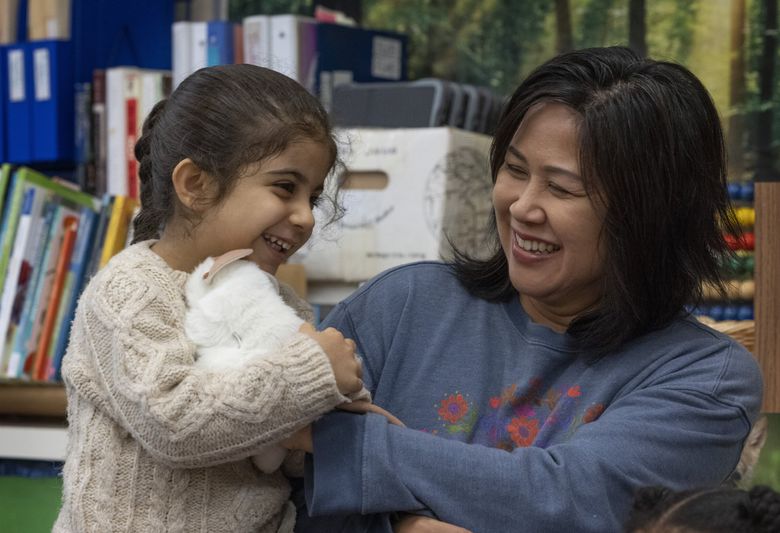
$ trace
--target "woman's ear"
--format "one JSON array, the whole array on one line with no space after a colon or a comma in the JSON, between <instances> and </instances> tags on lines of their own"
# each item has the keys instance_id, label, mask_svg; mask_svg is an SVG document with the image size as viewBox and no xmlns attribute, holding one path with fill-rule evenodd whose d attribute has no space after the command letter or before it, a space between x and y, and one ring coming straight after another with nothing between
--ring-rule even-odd
<instances>
[{"instance_id":1,"label":"woman's ear","mask_svg":"<svg viewBox=\"0 0 780 533\"><path fill-rule=\"evenodd\" d=\"M197 165L190 158L185 158L177 164L172 173L172 184L179 201L187 208L193 211L197 212L205 206L213 196L213 182L210 176Z\"/></svg>"}]
</instances>

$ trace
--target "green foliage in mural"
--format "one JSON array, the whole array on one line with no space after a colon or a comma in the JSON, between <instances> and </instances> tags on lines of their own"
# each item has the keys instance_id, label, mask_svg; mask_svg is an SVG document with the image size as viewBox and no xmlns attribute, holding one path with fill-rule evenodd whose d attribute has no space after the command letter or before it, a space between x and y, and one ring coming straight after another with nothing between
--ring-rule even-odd
<instances>
[{"instance_id":1,"label":"green foliage in mural","mask_svg":"<svg viewBox=\"0 0 780 533\"><path fill-rule=\"evenodd\" d=\"M533 68L556 54L556 43L567 42L577 48L628 43L629 0L363 0L363 27L394 30L409 35L409 74L411 79L434 77L491 87L501 93L510 93ZM744 154L744 172L750 173L755 163L754 148L758 140L754 125L760 110L771 109L773 161L780 161L780 87L780 51L776 54L775 89L771 101L762 103L759 98L759 79L760 57L763 44L766 0L655 0L645 2L646 45L649 56L683 63L700 77L711 93L724 119L724 127L745 128L745 134L736 136L736 145ZM294 13L311 15L316 0L230 0L230 18L235 21L252 14ZM745 2L744 73L734 73L729 59L735 54L729 47L729 37L734 37L732 15L735 2ZM556 14L567 13L570 24L561 28ZM745 121L729 120L736 114Z\"/></svg>"}]
</instances>

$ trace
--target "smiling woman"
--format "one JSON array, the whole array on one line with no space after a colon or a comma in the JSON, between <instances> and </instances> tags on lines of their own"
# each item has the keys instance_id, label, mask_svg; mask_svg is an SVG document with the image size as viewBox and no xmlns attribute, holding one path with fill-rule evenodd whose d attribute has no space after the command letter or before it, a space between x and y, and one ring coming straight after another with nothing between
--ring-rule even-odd
<instances>
[{"instance_id":1,"label":"smiling woman","mask_svg":"<svg viewBox=\"0 0 780 533\"><path fill-rule=\"evenodd\" d=\"M508 273L513 287L520 293L523 306L534 321L562 332L567 329L572 318L597 304L601 297L604 256L601 235L604 211L587 192L579 171L578 115L568 106L552 102L538 104L530 109L518 127L495 179L493 198L499 238L508 263Z\"/></svg>"},{"instance_id":2,"label":"smiling woman","mask_svg":"<svg viewBox=\"0 0 780 533\"><path fill-rule=\"evenodd\" d=\"M381 417L333 413L318 419L303 447L312 451L300 504L298 531L458 531L619 532L629 513L634 490L644 484L681 488L716 484L727 478L738 462L742 443L759 411L762 379L756 362L737 342L687 316L684 306L698 299L702 281L719 284L719 263L728 252L720 224L730 225L722 134L717 112L703 85L684 67L639 56L625 47L580 50L564 54L540 66L519 86L503 112L491 150L495 223L486 236L496 244L488 260L459 255L452 264L425 262L396 268L378 276L336 307L324 322L354 339L365 364L364 380L376 403L397 415L408 427L389 426Z\"/></svg>"}]
</instances>

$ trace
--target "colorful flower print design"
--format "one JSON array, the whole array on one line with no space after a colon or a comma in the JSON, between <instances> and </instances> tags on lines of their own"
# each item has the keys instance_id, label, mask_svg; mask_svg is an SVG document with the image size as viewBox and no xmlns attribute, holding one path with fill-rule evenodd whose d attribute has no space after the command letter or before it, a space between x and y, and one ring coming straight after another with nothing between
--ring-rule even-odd
<instances>
[{"instance_id":1,"label":"colorful flower print design","mask_svg":"<svg viewBox=\"0 0 780 533\"><path fill-rule=\"evenodd\" d=\"M531 378L525 386L509 385L498 394L488 398L484 405L477 405L465 394L459 392L447 393L435 407L440 426L436 428L423 430L433 434L443 431L462 441L480 444L510 451L518 447L536 446L545 448L555 434L560 441L561 432L569 439L581 425L597 420L606 408L602 403L583 405L581 388L577 384L561 387L547 387L540 378Z\"/></svg>"}]
</instances>

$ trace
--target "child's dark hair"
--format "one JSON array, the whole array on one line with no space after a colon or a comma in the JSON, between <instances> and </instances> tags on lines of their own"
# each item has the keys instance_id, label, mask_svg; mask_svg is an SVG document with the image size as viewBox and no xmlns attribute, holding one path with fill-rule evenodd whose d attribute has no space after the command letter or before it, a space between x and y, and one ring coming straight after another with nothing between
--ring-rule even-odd
<instances>
[{"instance_id":1,"label":"child's dark hair","mask_svg":"<svg viewBox=\"0 0 780 533\"><path fill-rule=\"evenodd\" d=\"M645 487L637 492L630 518L626 526L627 533L780 533L780 494L767 486L757 486L747 491L734 488L722 487L676 492L660 487Z\"/></svg>"},{"instance_id":2,"label":"child's dark hair","mask_svg":"<svg viewBox=\"0 0 780 533\"><path fill-rule=\"evenodd\" d=\"M178 208L185 217L192 218L193 214L177 203L171 177L174 169L181 160L188 158L217 181L217 195L210 199L215 204L222 200L247 167L279 154L293 142L304 139L322 143L330 149L333 165L337 158L337 149L327 115L317 99L292 79L269 69L247 64L236 64L203 68L186 78L169 98L156 104L144 123L142 134L135 147L135 155L139 162L141 209L134 221L134 242L158 238L161 230Z\"/></svg>"}]
</instances>

